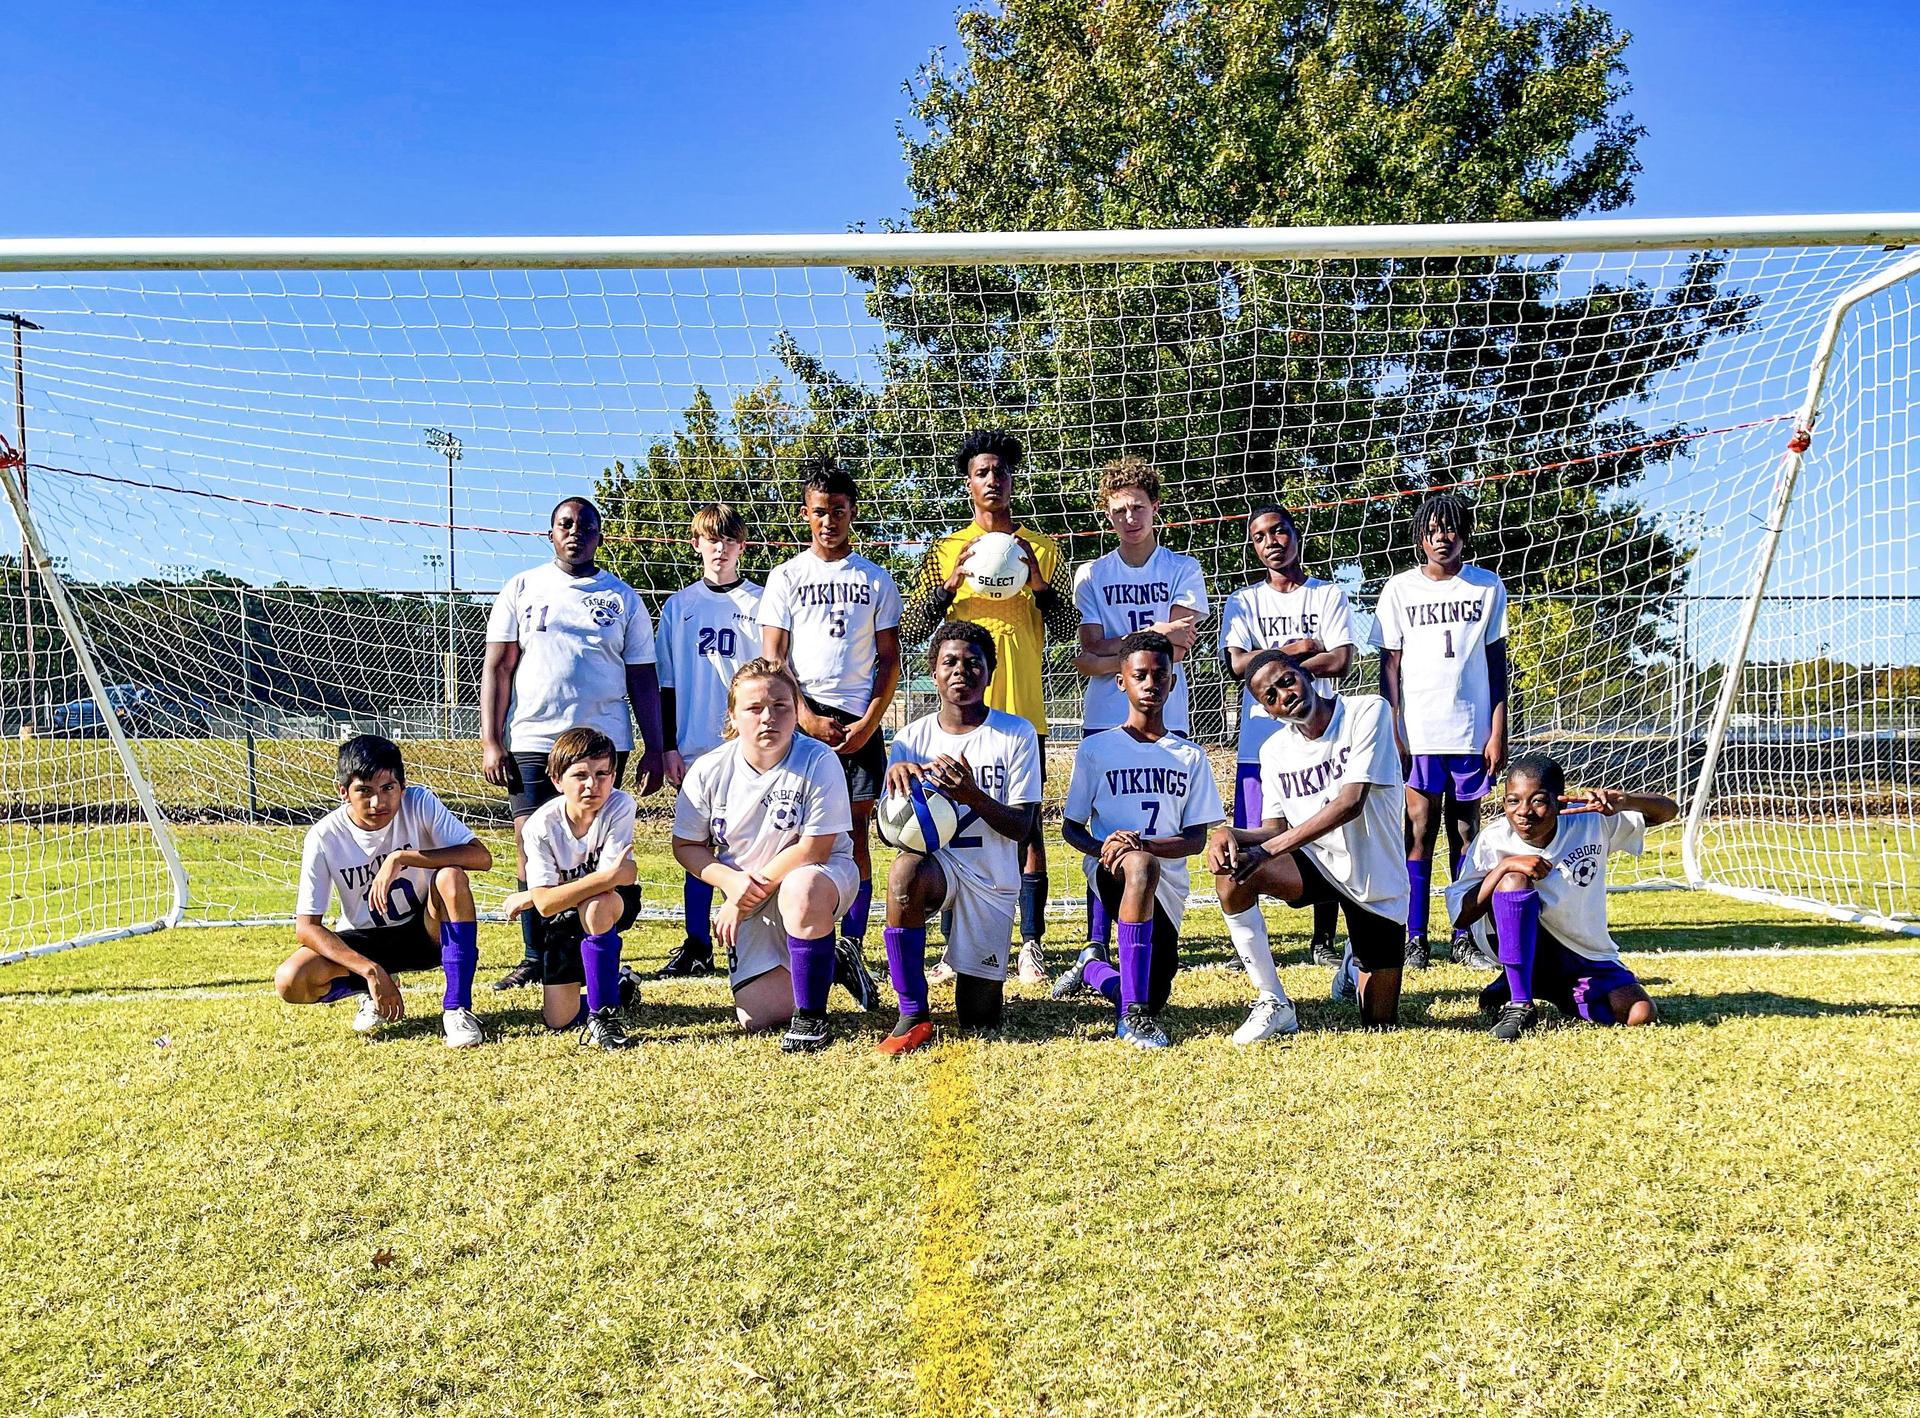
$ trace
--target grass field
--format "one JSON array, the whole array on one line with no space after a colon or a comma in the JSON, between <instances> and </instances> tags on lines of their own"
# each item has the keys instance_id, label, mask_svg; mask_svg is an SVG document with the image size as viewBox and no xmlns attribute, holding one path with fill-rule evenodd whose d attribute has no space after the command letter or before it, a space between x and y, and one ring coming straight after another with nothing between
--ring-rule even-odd
<instances>
[{"instance_id":1,"label":"grass field","mask_svg":"<svg viewBox=\"0 0 1920 1418\"><path fill-rule=\"evenodd\" d=\"M436 981L415 979L408 1023L370 1043L349 1032L346 1010L279 1006L264 984L287 943L280 929L177 930L0 970L1 1073L0 1412L41 1414L1044 1413L1891 1413L1920 1411L1920 1341L1915 1335L1920 958L1887 938L1692 894L1615 897L1622 938L1667 1020L1647 1032L1553 1027L1507 1050L1485 1039L1468 972L1444 965L1412 982L1401 1032L1367 1036L1302 958L1293 917L1278 922L1306 1032L1289 1045L1246 1053L1225 1040L1246 1005L1216 914L1201 911L1169 1016L1177 1047L1150 1058L1117 1048L1102 1009L1018 998L1004 1034L893 1062L871 1053L883 1019L836 1013L841 1043L801 1060L733 1033L715 980L652 988L629 1056L593 1056L538 1028L531 994L481 998L494 1043L460 1055L438 1043ZM663 923L642 928L629 953L656 963L678 937ZM483 929L484 977L517 954L517 934Z\"/></svg>"}]
</instances>

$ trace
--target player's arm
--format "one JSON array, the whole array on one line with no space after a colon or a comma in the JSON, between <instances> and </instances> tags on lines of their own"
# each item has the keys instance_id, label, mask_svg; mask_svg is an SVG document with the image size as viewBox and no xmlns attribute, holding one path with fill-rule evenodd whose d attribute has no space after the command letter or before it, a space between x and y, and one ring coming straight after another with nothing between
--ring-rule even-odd
<instances>
[{"instance_id":1,"label":"player's arm","mask_svg":"<svg viewBox=\"0 0 1920 1418\"><path fill-rule=\"evenodd\" d=\"M1478 877L1475 889L1465 897L1454 913L1453 924L1456 929L1464 929L1489 914L1498 885L1515 872L1535 882L1542 880L1551 869L1551 861L1542 854L1527 853L1502 858ZM1469 863L1462 876L1462 882L1475 881L1478 868Z\"/></svg>"},{"instance_id":2,"label":"player's arm","mask_svg":"<svg viewBox=\"0 0 1920 1418\"><path fill-rule=\"evenodd\" d=\"M1041 615L1046 638L1064 641L1074 636L1078 613L1072 599L1071 572L1067 559L1056 551L1054 573L1050 580L1040 576L1039 558L1031 543L1021 538L1027 553L1030 570L1029 588Z\"/></svg>"},{"instance_id":3,"label":"player's arm","mask_svg":"<svg viewBox=\"0 0 1920 1418\"><path fill-rule=\"evenodd\" d=\"M1366 782L1351 782L1342 786L1319 811L1297 826L1287 826L1259 844L1245 846L1237 852L1234 874L1242 880L1266 860L1286 854L1339 828L1361 816L1368 793L1379 786Z\"/></svg>"},{"instance_id":4,"label":"player's arm","mask_svg":"<svg viewBox=\"0 0 1920 1418\"><path fill-rule=\"evenodd\" d=\"M494 786L505 786L508 779L505 729L513 679L522 652L517 641L490 641L485 645L480 690L480 723L483 748L483 775Z\"/></svg>"},{"instance_id":5,"label":"player's arm","mask_svg":"<svg viewBox=\"0 0 1920 1418\"><path fill-rule=\"evenodd\" d=\"M1412 760L1405 731L1402 695L1401 650L1382 647L1380 653L1380 689L1390 711L1394 742L1401 761L1404 774Z\"/></svg>"},{"instance_id":6,"label":"player's arm","mask_svg":"<svg viewBox=\"0 0 1920 1418\"><path fill-rule=\"evenodd\" d=\"M1062 838L1067 846L1089 857L1100 858L1104 845L1101 840L1093 836L1084 822L1067 819L1062 822Z\"/></svg>"},{"instance_id":7,"label":"player's arm","mask_svg":"<svg viewBox=\"0 0 1920 1418\"><path fill-rule=\"evenodd\" d=\"M889 770L888 787L894 789L896 769L900 770L901 790L906 787L905 779L910 776L920 778L958 804L972 810L989 829L1017 842L1023 840L1031 832L1039 809L1037 804L1004 805L980 787L973 770L963 754L959 759L943 754L924 764L897 763Z\"/></svg>"},{"instance_id":8,"label":"player's arm","mask_svg":"<svg viewBox=\"0 0 1920 1418\"><path fill-rule=\"evenodd\" d=\"M662 698L655 662L626 664L625 673L628 696L641 740L642 750L636 765L636 796L644 797L658 790L661 782L663 737Z\"/></svg>"},{"instance_id":9,"label":"player's arm","mask_svg":"<svg viewBox=\"0 0 1920 1418\"><path fill-rule=\"evenodd\" d=\"M662 740L662 772L666 782L677 788L685 775L685 763L678 750L677 702L676 691L663 685L660 689Z\"/></svg>"},{"instance_id":10,"label":"player's arm","mask_svg":"<svg viewBox=\"0 0 1920 1418\"><path fill-rule=\"evenodd\" d=\"M1506 764L1508 744L1508 706L1509 664L1505 639L1488 644L1485 649L1490 697L1492 701L1489 732L1484 757L1489 775L1497 775Z\"/></svg>"},{"instance_id":11,"label":"player's arm","mask_svg":"<svg viewBox=\"0 0 1920 1418\"><path fill-rule=\"evenodd\" d=\"M843 754L856 752L878 731L883 717L890 705L900 677L901 635L898 627L875 630L875 670L872 697L861 716L846 726L843 742L835 747Z\"/></svg>"},{"instance_id":12,"label":"player's arm","mask_svg":"<svg viewBox=\"0 0 1920 1418\"><path fill-rule=\"evenodd\" d=\"M1561 797L1562 813L1596 813L1610 817L1626 810L1640 814L1649 827L1672 822L1681 811L1675 799L1656 794L1636 794L1602 788L1594 788Z\"/></svg>"},{"instance_id":13,"label":"player's arm","mask_svg":"<svg viewBox=\"0 0 1920 1418\"><path fill-rule=\"evenodd\" d=\"M1337 680L1343 678L1351 666L1355 649L1350 643L1326 649L1316 638L1303 637L1283 644L1278 648L1300 660L1303 666L1315 677Z\"/></svg>"},{"instance_id":14,"label":"player's arm","mask_svg":"<svg viewBox=\"0 0 1920 1418\"><path fill-rule=\"evenodd\" d=\"M609 845L612 855L608 863L581 877L560 884L531 886L528 893L535 908L542 916L551 917L615 888L635 884L637 877L632 840Z\"/></svg>"},{"instance_id":15,"label":"player's arm","mask_svg":"<svg viewBox=\"0 0 1920 1418\"><path fill-rule=\"evenodd\" d=\"M385 969L346 943L341 936L326 926L319 914L301 914L296 916L295 938L297 943L367 981L370 995L383 1020L393 1022L404 1018L404 1004L397 985Z\"/></svg>"},{"instance_id":16,"label":"player's arm","mask_svg":"<svg viewBox=\"0 0 1920 1418\"><path fill-rule=\"evenodd\" d=\"M705 840L684 838L676 835L672 839L672 851L676 861L684 871L719 891L728 905L739 904L743 910L750 910L769 894L769 884L763 874L750 873L722 862Z\"/></svg>"},{"instance_id":17,"label":"player's arm","mask_svg":"<svg viewBox=\"0 0 1920 1418\"><path fill-rule=\"evenodd\" d=\"M901 641L916 645L926 640L945 619L957 596L963 577L962 566L966 558L964 553L951 576L942 577L938 563L938 543L927 549L915 574L913 591L903 602L899 634Z\"/></svg>"},{"instance_id":18,"label":"player's arm","mask_svg":"<svg viewBox=\"0 0 1920 1418\"><path fill-rule=\"evenodd\" d=\"M1121 666L1119 647L1125 637L1104 635L1101 625L1082 622L1078 628L1080 650L1073 661L1074 667L1086 678L1097 678L1117 674Z\"/></svg>"},{"instance_id":19,"label":"player's arm","mask_svg":"<svg viewBox=\"0 0 1920 1418\"><path fill-rule=\"evenodd\" d=\"M368 889L368 899L384 913L390 910L389 896L395 879L401 872L411 869L438 870L444 867L455 867L474 873L489 871L493 864L490 849L476 838L458 845L426 849L407 848L395 851L383 859Z\"/></svg>"}]
</instances>

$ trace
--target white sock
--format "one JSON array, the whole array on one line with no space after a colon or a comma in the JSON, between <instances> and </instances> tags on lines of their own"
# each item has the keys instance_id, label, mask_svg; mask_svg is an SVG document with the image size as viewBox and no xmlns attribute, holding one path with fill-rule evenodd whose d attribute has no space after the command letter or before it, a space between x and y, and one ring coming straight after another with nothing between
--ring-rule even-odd
<instances>
[{"instance_id":1,"label":"white sock","mask_svg":"<svg viewBox=\"0 0 1920 1418\"><path fill-rule=\"evenodd\" d=\"M1270 948L1268 932L1258 901L1243 913L1224 915L1229 935L1236 951L1260 994L1270 996L1284 1002L1288 998L1280 982L1276 963Z\"/></svg>"}]
</instances>

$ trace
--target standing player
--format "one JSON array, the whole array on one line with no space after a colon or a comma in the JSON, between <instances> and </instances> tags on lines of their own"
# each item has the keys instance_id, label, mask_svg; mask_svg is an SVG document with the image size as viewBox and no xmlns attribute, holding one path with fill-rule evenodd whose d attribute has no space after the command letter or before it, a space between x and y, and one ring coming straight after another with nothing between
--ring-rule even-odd
<instances>
[{"instance_id":1,"label":"standing player","mask_svg":"<svg viewBox=\"0 0 1920 1418\"><path fill-rule=\"evenodd\" d=\"M1233 807L1233 827L1250 828L1262 824L1260 748L1281 727L1255 700L1244 684L1247 668L1260 651L1279 648L1300 659L1316 677L1316 687L1323 696L1335 695L1353 660L1355 643L1352 614L1345 591L1333 583L1308 575L1303 565L1304 541L1292 512L1271 504L1254 510L1248 520L1248 537L1267 574L1264 579L1230 594L1223 613L1221 647L1228 672L1243 684ZM1314 904L1310 955L1316 965L1338 965L1341 957L1336 944L1338 905L1329 899Z\"/></svg>"},{"instance_id":2,"label":"standing player","mask_svg":"<svg viewBox=\"0 0 1920 1418\"><path fill-rule=\"evenodd\" d=\"M899 1022L879 1047L882 1053L901 1055L932 1040L925 960L927 920L944 908L948 915L946 958L956 973L957 1015L962 1028L993 1028L999 1024L1020 888L1020 845L1034 834L1042 791L1038 737L1027 720L987 706L985 699L997 670L994 638L981 624L951 621L934 631L927 660L941 700L938 710L899 729L890 748L889 791L910 794L916 780L951 799L958 816L951 840L930 855L901 850L890 872L885 945L892 981L899 1000Z\"/></svg>"},{"instance_id":3,"label":"standing player","mask_svg":"<svg viewBox=\"0 0 1920 1418\"><path fill-rule=\"evenodd\" d=\"M737 1019L751 1033L788 1025L782 1051L811 1053L830 1043L826 998L835 974L837 924L853 902L860 883L848 833L853 821L843 772L827 745L796 733L800 688L784 663L756 658L737 671L729 691L727 741L691 766L675 807L672 850L680 865L726 897L713 922L717 941L726 950Z\"/></svg>"},{"instance_id":4,"label":"standing player","mask_svg":"<svg viewBox=\"0 0 1920 1418\"><path fill-rule=\"evenodd\" d=\"M1118 972L1091 943L1054 985L1054 998L1062 998L1085 986L1105 995L1118 1009L1117 1037L1143 1048L1164 1048L1169 1040L1154 1016L1164 1008L1178 962L1178 935L1189 893L1188 857L1202 850L1208 829L1225 817L1204 749L1168 729L1163 716L1176 684L1176 652L1168 636L1149 629L1125 636L1117 650L1119 687L1129 708L1125 720L1113 730L1084 737L1077 751L1064 812L1063 840L1084 855L1087 882L1118 926Z\"/></svg>"},{"instance_id":5,"label":"standing player","mask_svg":"<svg viewBox=\"0 0 1920 1418\"><path fill-rule=\"evenodd\" d=\"M666 781L679 788L690 765L724 738L728 690L734 673L757 653L759 642L758 610L763 588L740 577L737 567L745 548L745 520L726 504L707 504L694 513L691 524L692 544L703 570L703 579L671 595L661 609L658 637L659 671L665 739L664 770ZM712 889L690 873L683 878L685 938L658 973L665 977L707 974L713 970L711 930Z\"/></svg>"},{"instance_id":6,"label":"standing player","mask_svg":"<svg viewBox=\"0 0 1920 1418\"><path fill-rule=\"evenodd\" d=\"M1506 590L1499 576L1465 562L1472 534L1472 506L1457 493L1429 495L1416 511L1413 526L1425 564L1390 578L1380 596L1372 639L1381 649L1381 691L1394 710L1399 752L1406 775L1406 862L1412 890L1405 946L1405 966L1423 970L1431 962L1427 936L1433 853L1444 811L1455 875L1479 827L1480 805L1505 759L1507 748ZM1455 934L1452 954L1463 963L1487 965L1467 932Z\"/></svg>"},{"instance_id":7,"label":"standing player","mask_svg":"<svg viewBox=\"0 0 1920 1418\"><path fill-rule=\"evenodd\" d=\"M852 476L825 458L808 466L803 491L803 514L810 530L810 546L772 571L758 610L764 656L789 666L802 691L798 728L836 752L843 769L853 816L852 847L859 874L859 891L845 915L845 933L838 945L838 977L864 1010L876 1007L879 990L864 960L864 943L871 903L870 820L885 777L886 759L879 727L899 680L901 600L891 575L851 549L851 529L857 508L858 488Z\"/></svg>"},{"instance_id":8,"label":"standing player","mask_svg":"<svg viewBox=\"0 0 1920 1418\"><path fill-rule=\"evenodd\" d=\"M392 975L437 966L444 971L443 1032L448 1047L478 1046L485 1038L472 1008L472 984L477 961L477 919L468 874L491 869L491 852L426 787L407 787L400 748L382 736L360 735L345 742L338 751L336 781L341 803L306 832L296 907L296 950L275 971L278 996L291 1003L329 1003L358 994L363 996L352 1026L364 1034L405 1017L404 1003ZM331 897L338 891L342 920L332 929L322 921Z\"/></svg>"},{"instance_id":9,"label":"standing player","mask_svg":"<svg viewBox=\"0 0 1920 1418\"><path fill-rule=\"evenodd\" d=\"M660 705L652 621L638 594L618 577L594 564L603 539L601 518L592 501L574 496L557 503L550 516L549 537L555 559L511 577L495 600L489 620L480 695L483 771L488 781L507 790L514 822L518 889L527 888L527 859L522 837L528 816L557 793L546 771L547 755L560 734L576 725L598 729L616 744L615 783L622 779L637 720L644 747L638 770L640 796L656 791L662 771ZM531 915L522 915L523 959L492 986L499 991L525 986L541 979L542 959Z\"/></svg>"},{"instance_id":10,"label":"standing player","mask_svg":"<svg viewBox=\"0 0 1920 1418\"><path fill-rule=\"evenodd\" d=\"M1464 928L1491 912L1502 973L1480 995L1482 1010L1499 1013L1492 1037L1512 1043L1536 1025L1535 999L1546 998L1565 1015L1604 1025L1653 1024L1657 1014L1645 990L1624 963L1606 925L1607 858L1613 851L1642 852L1646 827L1673 821L1679 808L1671 798L1598 789L1567 797L1561 765L1545 754L1527 754L1510 765L1502 797L1503 818L1489 825L1471 846L1465 868L1445 894L1455 923Z\"/></svg>"},{"instance_id":11,"label":"standing player","mask_svg":"<svg viewBox=\"0 0 1920 1418\"><path fill-rule=\"evenodd\" d=\"M997 666L987 687L986 706L1025 718L1038 738L1040 767L1044 776L1047 727L1042 658L1047 637L1070 638L1077 624L1065 559L1053 537L1016 524L1011 509L1013 476L1025 459L1021 442L1000 429L969 432L954 456L956 470L964 482L973 508L973 521L939 539L928 551L919 574L919 589L905 603L901 625L903 639L915 644L947 620L974 622L992 636ZM1044 984L1048 977L1042 946L1048 888L1045 848L1037 813L1030 836L1020 844L1019 928L1021 937L1018 976L1023 984ZM966 581L967 550L990 531L1014 535L1024 547L1029 574L1026 588L1011 598L996 599L971 592Z\"/></svg>"},{"instance_id":12,"label":"standing player","mask_svg":"<svg viewBox=\"0 0 1920 1418\"><path fill-rule=\"evenodd\" d=\"M1214 873L1230 937L1260 992L1250 1017L1233 1038L1241 1044L1295 1031L1295 1012L1279 984L1259 899L1269 895L1297 908L1329 901L1345 912L1350 945L1359 967L1358 996L1364 1023L1382 1029L1397 1022L1409 887L1403 852L1404 785L1388 705L1379 696L1325 694L1303 658L1270 649L1255 655L1245 674L1249 693L1282 725L1261 749L1262 823L1256 827L1219 830L1209 843L1207 865Z\"/></svg>"},{"instance_id":13,"label":"standing player","mask_svg":"<svg viewBox=\"0 0 1920 1418\"><path fill-rule=\"evenodd\" d=\"M1164 705L1164 725L1184 737L1190 730L1188 686L1182 664L1209 609L1203 574L1197 560L1159 546L1155 526L1161 491L1160 475L1142 460L1129 456L1106 465L1101 474L1096 503L1118 536L1118 548L1076 569L1073 595L1080 622L1076 668L1087 680L1083 717L1083 737L1117 726L1128 718L1128 700L1120 685L1121 647L1127 636L1145 629L1167 637L1174 659L1172 686ZM1097 893L1088 894L1088 939L1104 948L1108 940L1109 920Z\"/></svg>"}]
</instances>

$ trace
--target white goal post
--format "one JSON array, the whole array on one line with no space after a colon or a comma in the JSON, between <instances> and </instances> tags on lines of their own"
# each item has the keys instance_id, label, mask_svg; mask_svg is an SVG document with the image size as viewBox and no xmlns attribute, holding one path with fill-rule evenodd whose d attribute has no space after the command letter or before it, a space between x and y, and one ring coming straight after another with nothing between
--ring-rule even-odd
<instances>
[{"instance_id":1,"label":"white goal post","mask_svg":"<svg viewBox=\"0 0 1920 1418\"><path fill-rule=\"evenodd\" d=\"M486 830L502 829L505 804L478 778L477 683L488 601L509 574L543 558L546 511L563 495L596 495L608 517L608 558L653 607L698 574L685 545L690 504L723 497L749 514L752 571L791 553L795 467L831 452L862 478L860 544L911 587L928 536L967 515L950 455L968 428L1004 425L1027 443L1020 510L1079 563L1109 545L1088 494L1103 462L1138 453L1162 473L1165 538L1206 566L1214 610L1190 660L1196 736L1230 760L1239 699L1217 663L1220 605L1249 575L1245 513L1275 500L1300 512L1313 569L1346 587L1364 621L1385 577L1414 563L1411 513L1430 491L1458 491L1475 511L1475 553L1511 585L1515 747L1554 752L1574 777L1670 794L1686 808L1622 885L1692 886L1910 933L1920 932L1913 791L1920 675L1909 518L1913 491L1918 213L1349 228L622 238L271 238L0 240L0 337L16 405L0 430L0 473L21 538L0 569L0 962L171 925L287 919L303 826L333 801L331 754L343 734L381 731L403 742L410 769ZM1063 747L1077 728L1080 683L1062 652L1048 660L1049 711ZM897 712L927 707L911 657Z\"/></svg>"}]
</instances>

